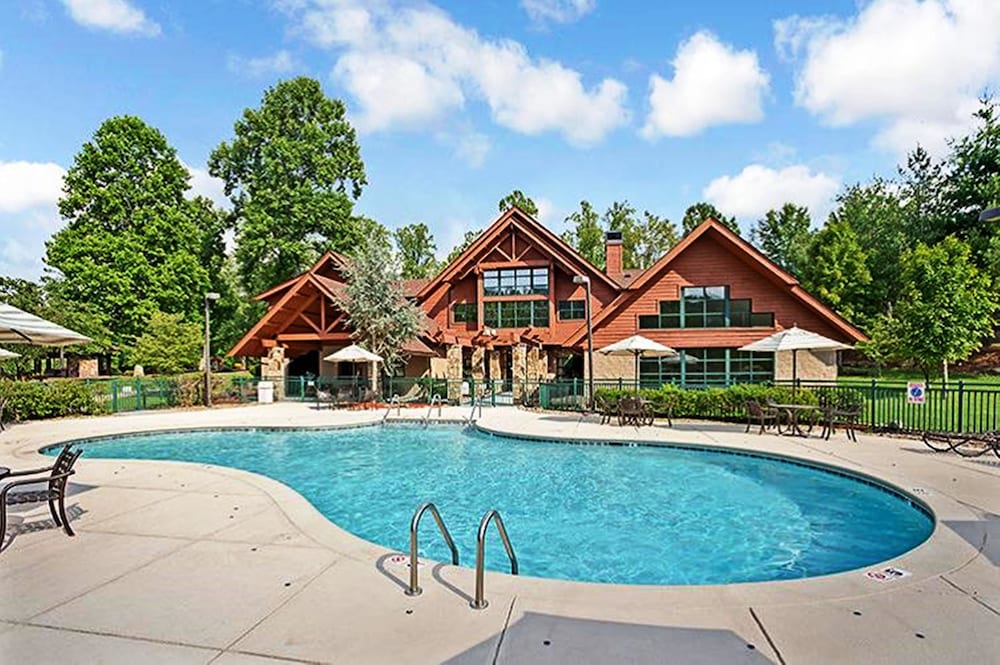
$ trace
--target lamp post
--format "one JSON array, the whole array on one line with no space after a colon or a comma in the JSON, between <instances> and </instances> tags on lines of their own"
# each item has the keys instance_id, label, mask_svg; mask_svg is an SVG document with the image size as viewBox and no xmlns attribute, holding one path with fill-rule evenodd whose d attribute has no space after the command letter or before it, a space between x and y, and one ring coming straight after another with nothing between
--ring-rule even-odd
<instances>
[{"instance_id":1,"label":"lamp post","mask_svg":"<svg viewBox=\"0 0 1000 665\"><path fill-rule=\"evenodd\" d=\"M575 275L573 278L573 284L582 284L585 288L585 315L587 330L587 348L588 358L587 362L588 372L588 395L587 402L589 411L593 411L594 407L594 381L593 358L593 337L591 307L591 283L589 277L582 275Z\"/></svg>"},{"instance_id":2,"label":"lamp post","mask_svg":"<svg viewBox=\"0 0 1000 665\"><path fill-rule=\"evenodd\" d=\"M211 338L210 319L210 305L212 301L216 301L221 297L219 293L215 292L208 292L204 294L204 321L205 323L203 357L205 382L204 383L204 404L207 408L212 406L211 399L211 366L210 343Z\"/></svg>"}]
</instances>

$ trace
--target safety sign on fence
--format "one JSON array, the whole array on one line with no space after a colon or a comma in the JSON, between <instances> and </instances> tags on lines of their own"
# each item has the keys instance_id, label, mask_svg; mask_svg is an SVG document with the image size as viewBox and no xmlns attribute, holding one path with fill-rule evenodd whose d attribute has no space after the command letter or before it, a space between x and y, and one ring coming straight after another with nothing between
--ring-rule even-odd
<instances>
[{"instance_id":1,"label":"safety sign on fence","mask_svg":"<svg viewBox=\"0 0 1000 665\"><path fill-rule=\"evenodd\" d=\"M925 404L925 384L922 382L909 382L907 386L907 392L908 402L911 404Z\"/></svg>"}]
</instances>

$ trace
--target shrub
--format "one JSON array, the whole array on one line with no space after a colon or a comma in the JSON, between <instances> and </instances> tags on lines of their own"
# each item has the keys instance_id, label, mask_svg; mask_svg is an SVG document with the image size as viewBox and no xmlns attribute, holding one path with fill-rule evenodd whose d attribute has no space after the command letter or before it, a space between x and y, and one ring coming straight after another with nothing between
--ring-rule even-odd
<instances>
[{"instance_id":1,"label":"shrub","mask_svg":"<svg viewBox=\"0 0 1000 665\"><path fill-rule=\"evenodd\" d=\"M0 385L0 397L7 398L5 413L10 418L20 420L30 420L79 415L92 415L108 413L107 405L98 399L95 387L85 382L76 380L28 381L1 380Z\"/></svg>"},{"instance_id":2,"label":"shrub","mask_svg":"<svg viewBox=\"0 0 1000 665\"><path fill-rule=\"evenodd\" d=\"M819 404L818 396L811 389L801 388L793 391L791 387L760 384L742 384L725 387L711 387L699 389L682 389L670 384L666 384L657 389L643 388L638 391L639 396L651 403L656 414L670 411L673 417L730 419L745 417L745 405L748 400L766 401L771 400L780 403ZM613 402L635 394L635 389L598 389L595 394Z\"/></svg>"}]
</instances>

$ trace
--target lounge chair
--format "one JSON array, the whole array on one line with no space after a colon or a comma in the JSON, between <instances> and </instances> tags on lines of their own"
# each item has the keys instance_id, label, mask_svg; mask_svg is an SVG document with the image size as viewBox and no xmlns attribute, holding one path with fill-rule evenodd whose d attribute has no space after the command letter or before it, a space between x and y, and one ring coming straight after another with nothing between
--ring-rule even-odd
<instances>
[{"instance_id":1,"label":"lounge chair","mask_svg":"<svg viewBox=\"0 0 1000 665\"><path fill-rule=\"evenodd\" d=\"M73 466L83 451L81 449L73 450L69 443L62 450L52 466L20 471L13 471L0 478L0 483L12 478L21 478L6 484L0 491L0 542L6 534L6 506L47 502L55 525L63 528L67 535L71 536L75 535L69 523L65 510L65 495L69 477L75 473ZM14 488L29 485L34 485L46 482L46 488L17 492L10 492Z\"/></svg>"},{"instance_id":2,"label":"lounge chair","mask_svg":"<svg viewBox=\"0 0 1000 665\"><path fill-rule=\"evenodd\" d=\"M760 428L758 434L762 434L770 427L776 427L779 423L779 414L776 408L770 405L764 406L760 404L757 400L747 400L746 404L747 418L747 425L744 433L748 433L753 425L758 424Z\"/></svg>"},{"instance_id":3,"label":"lounge chair","mask_svg":"<svg viewBox=\"0 0 1000 665\"><path fill-rule=\"evenodd\" d=\"M398 397L398 402L402 404L418 402L423 398L423 388L420 383L415 381L411 385L407 391Z\"/></svg>"},{"instance_id":4,"label":"lounge chair","mask_svg":"<svg viewBox=\"0 0 1000 665\"><path fill-rule=\"evenodd\" d=\"M981 433L952 433L925 431L922 435L922 440L928 447L937 452L945 452L952 451L964 457L978 457L992 451L996 456L1000 458L1000 430Z\"/></svg>"}]
</instances>

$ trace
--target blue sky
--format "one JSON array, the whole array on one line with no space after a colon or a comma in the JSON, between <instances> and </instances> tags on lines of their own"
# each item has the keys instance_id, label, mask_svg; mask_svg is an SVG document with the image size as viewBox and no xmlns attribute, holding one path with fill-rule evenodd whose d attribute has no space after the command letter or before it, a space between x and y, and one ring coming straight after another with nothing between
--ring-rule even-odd
<instances>
[{"instance_id":1,"label":"blue sky","mask_svg":"<svg viewBox=\"0 0 1000 665\"><path fill-rule=\"evenodd\" d=\"M1000 25L1000 3L990 0L842 0L684 3L623 0L501 0L414 2L391 0L23 0L0 3L0 274L37 278L43 271L44 240L62 225L55 208L62 173L103 119L116 114L135 114L162 130L192 172L194 190L222 201L221 187L204 172L207 156L218 143L231 137L233 122L245 107L257 105L265 88L282 78L305 74L319 79L329 95L344 99L359 136L370 182L356 208L392 228L419 220L429 224L443 256L466 230L483 227L495 217L497 200L516 187L537 200L542 221L558 232L582 198L601 210L618 199L679 221L686 206L703 199L738 217L744 227L787 200L808 206L819 225L843 186L878 174L893 175L896 163L918 142L940 153L946 137L964 132L979 95L1000 85L1000 44L982 27Z\"/></svg>"}]
</instances>

